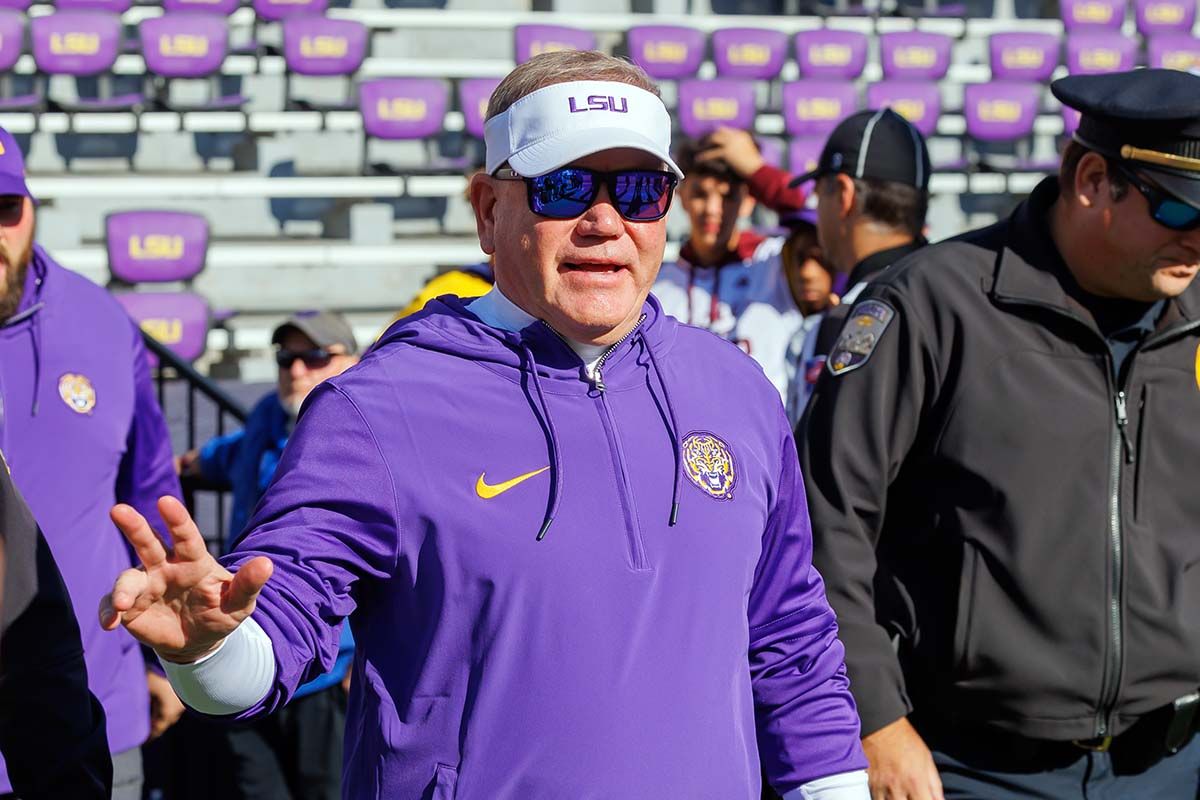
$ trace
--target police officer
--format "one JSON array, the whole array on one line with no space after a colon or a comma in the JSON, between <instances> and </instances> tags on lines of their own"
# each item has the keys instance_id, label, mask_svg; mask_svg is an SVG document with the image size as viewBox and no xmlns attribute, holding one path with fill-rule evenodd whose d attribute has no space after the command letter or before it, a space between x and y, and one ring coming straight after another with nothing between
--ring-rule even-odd
<instances>
[{"instance_id":1,"label":"police officer","mask_svg":"<svg viewBox=\"0 0 1200 800\"><path fill-rule=\"evenodd\" d=\"M1052 85L1054 95L1083 115L1057 176L1048 178L1005 221L914 253L875 279L854 304L800 425L800 454L812 514L817 563L838 616L876 798L1138 798L1194 798L1200 781L1200 740L1193 739L1200 672L1200 494L1194 482L1200 454L1200 288L1191 284L1200 265L1200 75L1148 69L1125 73L1063 78Z\"/></svg>"},{"instance_id":2,"label":"police officer","mask_svg":"<svg viewBox=\"0 0 1200 800\"><path fill-rule=\"evenodd\" d=\"M923 233L929 200L930 159L924 138L914 126L893 110L863 110L846 118L829 134L816 169L791 181L794 186L816 179L818 235L823 254L839 273L846 274L848 288L839 305L827 310L819 323L808 326L786 401L790 421L798 420L849 308L871 279L892 264L926 244Z\"/></svg>"}]
</instances>

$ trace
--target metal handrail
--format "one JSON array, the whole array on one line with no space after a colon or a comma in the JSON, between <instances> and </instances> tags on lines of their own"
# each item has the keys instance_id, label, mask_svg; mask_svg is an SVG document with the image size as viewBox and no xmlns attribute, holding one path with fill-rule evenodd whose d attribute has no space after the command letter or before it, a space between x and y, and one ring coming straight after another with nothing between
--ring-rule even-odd
<instances>
[{"instance_id":1,"label":"metal handrail","mask_svg":"<svg viewBox=\"0 0 1200 800\"><path fill-rule=\"evenodd\" d=\"M196 399L198 393L206 398L216 407L216 435L224 435L226 414L243 426L248 416L247 410L232 396L222 389L210 378L202 374L173 351L143 330L143 340L148 350L160 360L156 382L159 405L165 410L166 366L187 384L187 450L197 448ZM219 553L225 551L227 538L225 504L228 487L215 484L202 478L186 477L181 480L185 504L191 513L196 513L195 493L203 491L212 492L216 495L216 537L211 542Z\"/></svg>"}]
</instances>

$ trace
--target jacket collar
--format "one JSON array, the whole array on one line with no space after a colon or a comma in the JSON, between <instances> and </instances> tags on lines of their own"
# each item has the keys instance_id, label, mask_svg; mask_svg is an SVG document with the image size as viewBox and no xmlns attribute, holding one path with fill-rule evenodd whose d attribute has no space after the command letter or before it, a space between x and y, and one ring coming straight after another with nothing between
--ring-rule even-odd
<instances>
[{"instance_id":1,"label":"jacket collar","mask_svg":"<svg viewBox=\"0 0 1200 800\"><path fill-rule=\"evenodd\" d=\"M847 286L852 287L859 283L869 280L902 258L926 245L926 241L922 237L905 244L879 251L868 256L855 265L849 274Z\"/></svg>"},{"instance_id":2,"label":"jacket collar","mask_svg":"<svg viewBox=\"0 0 1200 800\"><path fill-rule=\"evenodd\" d=\"M1081 306L1067 294L1064 284L1075 281L1050 235L1048 220L1052 207L1059 195L1057 177L1051 176L1040 182L1028 198L1017 207L1007 221L1007 229L999 256L990 293L996 298L1053 307L1076 316L1081 316ZM1200 283L1194 282L1184 293L1170 302L1158 326L1160 330L1172 321L1195 320L1200 316ZM1084 312L1082 316L1086 319L1090 316Z\"/></svg>"}]
</instances>

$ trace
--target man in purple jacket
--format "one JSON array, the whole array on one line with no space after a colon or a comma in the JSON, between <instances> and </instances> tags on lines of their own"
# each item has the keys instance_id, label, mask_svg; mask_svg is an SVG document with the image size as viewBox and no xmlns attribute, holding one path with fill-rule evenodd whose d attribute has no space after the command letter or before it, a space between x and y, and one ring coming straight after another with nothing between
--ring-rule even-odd
<instances>
[{"instance_id":1,"label":"man in purple jacket","mask_svg":"<svg viewBox=\"0 0 1200 800\"><path fill-rule=\"evenodd\" d=\"M109 749L113 754L113 797L140 799L142 778L140 748L151 728L147 669L138 643L130 635L105 636L91 608L96 599L106 591L111 571L130 567L131 553L107 516L113 502L123 502L153 516L155 497L179 494L167 429L156 400L139 328L105 290L56 264L34 241L35 202L26 185L21 153L11 135L0 129L0 448L8 459L14 481L41 526L74 603L82 637L90 689L105 708ZM6 768L0 765L0 795L11 790ZM154 674L159 692L171 693L166 681Z\"/></svg>"},{"instance_id":2,"label":"man in purple jacket","mask_svg":"<svg viewBox=\"0 0 1200 800\"><path fill-rule=\"evenodd\" d=\"M342 621L350 616L358 643L347 723L345 797L477 800L668 797L758 800L762 775L787 798L867 800L865 764L835 621L811 561L811 535L793 439L776 391L755 362L727 342L667 317L649 293L664 254L666 214L679 173L669 156L670 118L642 70L598 53L552 53L514 69L492 95L486 128L487 172L473 178L470 194L483 250L495 256L496 289L470 303L446 296L393 326L359 365L322 384L309 396L275 477L237 549L219 564L206 553L192 521L174 500L159 503L177 546L171 555L133 508L112 510L146 567L121 574L99 611L106 628L124 627L157 650L182 698L199 711L243 719L280 707L300 684L332 666Z\"/></svg>"}]
</instances>

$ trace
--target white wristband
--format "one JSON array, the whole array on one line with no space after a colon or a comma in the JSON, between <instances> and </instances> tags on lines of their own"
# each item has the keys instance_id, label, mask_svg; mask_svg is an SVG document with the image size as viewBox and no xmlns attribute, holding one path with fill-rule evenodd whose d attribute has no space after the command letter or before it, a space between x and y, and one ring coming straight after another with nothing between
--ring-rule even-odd
<instances>
[{"instance_id":1,"label":"white wristband","mask_svg":"<svg viewBox=\"0 0 1200 800\"><path fill-rule=\"evenodd\" d=\"M180 699L191 708L208 715L230 715L249 709L263 699L270 690L275 679L276 663L270 638L252 617L248 617L234 632L224 639L215 651L193 663L179 664L159 659L167 677Z\"/></svg>"},{"instance_id":2,"label":"white wristband","mask_svg":"<svg viewBox=\"0 0 1200 800\"><path fill-rule=\"evenodd\" d=\"M784 795L783 800L870 800L868 777L865 770L832 775L811 781Z\"/></svg>"}]
</instances>

